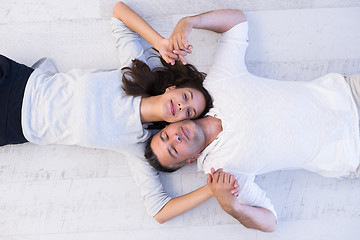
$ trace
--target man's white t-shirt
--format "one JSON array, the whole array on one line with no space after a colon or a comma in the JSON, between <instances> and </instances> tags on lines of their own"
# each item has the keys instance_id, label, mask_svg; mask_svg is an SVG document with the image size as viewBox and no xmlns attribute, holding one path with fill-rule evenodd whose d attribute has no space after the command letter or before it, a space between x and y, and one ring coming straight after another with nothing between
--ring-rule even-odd
<instances>
[{"instance_id":1,"label":"man's white t-shirt","mask_svg":"<svg viewBox=\"0 0 360 240\"><path fill-rule=\"evenodd\" d=\"M315 172L327 177L340 177L348 174L359 166L359 131L357 110L350 89L342 76L338 74L329 74L309 82L280 81L258 77L248 72L245 63L245 55L248 44L248 24L244 22L234 27L222 35L213 64L205 80L205 87L210 93L214 100L214 108L210 110L209 115L221 119L223 130L216 140L209 145L198 159L198 168L209 173L211 167L236 174L242 190L239 199L246 204L268 208L276 214L270 201L265 194L254 182L255 175L282 169L304 169Z\"/></svg>"}]
</instances>

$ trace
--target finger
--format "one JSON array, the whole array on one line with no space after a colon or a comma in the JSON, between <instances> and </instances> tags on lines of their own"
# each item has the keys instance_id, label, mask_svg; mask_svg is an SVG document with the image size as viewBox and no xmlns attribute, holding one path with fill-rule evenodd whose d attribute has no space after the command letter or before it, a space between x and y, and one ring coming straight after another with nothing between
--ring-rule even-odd
<instances>
[{"instance_id":1,"label":"finger","mask_svg":"<svg viewBox=\"0 0 360 240\"><path fill-rule=\"evenodd\" d=\"M229 183L230 181L230 174L229 173L225 173L224 176L224 183Z\"/></svg>"},{"instance_id":2,"label":"finger","mask_svg":"<svg viewBox=\"0 0 360 240\"><path fill-rule=\"evenodd\" d=\"M224 183L230 183L230 175L232 174L228 173L225 173L224 176Z\"/></svg>"},{"instance_id":3,"label":"finger","mask_svg":"<svg viewBox=\"0 0 360 240\"><path fill-rule=\"evenodd\" d=\"M188 49L185 51L189 54L191 54L192 53L192 49Z\"/></svg>"},{"instance_id":4,"label":"finger","mask_svg":"<svg viewBox=\"0 0 360 240\"><path fill-rule=\"evenodd\" d=\"M193 45L188 45L188 51L192 51L193 47Z\"/></svg>"},{"instance_id":5,"label":"finger","mask_svg":"<svg viewBox=\"0 0 360 240\"><path fill-rule=\"evenodd\" d=\"M169 58L176 60L178 59L178 55L168 51L164 51L164 54Z\"/></svg>"},{"instance_id":6,"label":"finger","mask_svg":"<svg viewBox=\"0 0 360 240\"><path fill-rule=\"evenodd\" d=\"M173 50L173 53L179 55L185 56L189 53L187 51L183 50Z\"/></svg>"},{"instance_id":7,"label":"finger","mask_svg":"<svg viewBox=\"0 0 360 240\"><path fill-rule=\"evenodd\" d=\"M171 64L174 65L176 59L178 58L177 55L176 54L172 53L173 51L173 41L170 37L167 49L168 51L165 50L164 53L165 54L170 58L171 58ZM177 56L173 56L175 55L176 55Z\"/></svg>"},{"instance_id":8,"label":"finger","mask_svg":"<svg viewBox=\"0 0 360 240\"><path fill-rule=\"evenodd\" d=\"M229 178L229 183L233 185L235 189L234 182L236 181L235 176L231 174Z\"/></svg>"},{"instance_id":9,"label":"finger","mask_svg":"<svg viewBox=\"0 0 360 240\"><path fill-rule=\"evenodd\" d=\"M185 51L189 54L193 53L192 52L192 45L187 45L189 46L184 47L186 46L182 46L181 50L184 51Z\"/></svg>"},{"instance_id":10,"label":"finger","mask_svg":"<svg viewBox=\"0 0 360 240\"><path fill-rule=\"evenodd\" d=\"M234 182L234 188L240 187L239 186L239 185L236 179L235 180L235 175L234 177L235 181Z\"/></svg>"},{"instance_id":11,"label":"finger","mask_svg":"<svg viewBox=\"0 0 360 240\"><path fill-rule=\"evenodd\" d=\"M237 197L238 197L240 192L240 188L239 188L237 180L235 180L234 185L234 189L231 190L233 191L231 191L234 196Z\"/></svg>"},{"instance_id":12,"label":"finger","mask_svg":"<svg viewBox=\"0 0 360 240\"><path fill-rule=\"evenodd\" d=\"M209 186L212 182L212 176L209 172L207 175L207 183Z\"/></svg>"},{"instance_id":13,"label":"finger","mask_svg":"<svg viewBox=\"0 0 360 240\"><path fill-rule=\"evenodd\" d=\"M233 184L234 188L238 188L239 186L237 180L235 180L234 185Z\"/></svg>"},{"instance_id":14,"label":"finger","mask_svg":"<svg viewBox=\"0 0 360 240\"><path fill-rule=\"evenodd\" d=\"M188 42L186 37L183 37L182 40L182 45L184 49L188 49Z\"/></svg>"},{"instance_id":15,"label":"finger","mask_svg":"<svg viewBox=\"0 0 360 240\"><path fill-rule=\"evenodd\" d=\"M224 169L220 168L216 170L216 172L220 172L219 173L223 171L223 170Z\"/></svg>"},{"instance_id":16,"label":"finger","mask_svg":"<svg viewBox=\"0 0 360 240\"><path fill-rule=\"evenodd\" d=\"M172 42L173 49L175 50L179 50L178 40L176 38L175 41Z\"/></svg>"},{"instance_id":17,"label":"finger","mask_svg":"<svg viewBox=\"0 0 360 240\"><path fill-rule=\"evenodd\" d=\"M164 60L168 63L172 65L174 65L176 60L178 59L178 55L172 54L173 53L169 54L169 52L164 52L163 56L162 54Z\"/></svg>"},{"instance_id":18,"label":"finger","mask_svg":"<svg viewBox=\"0 0 360 240\"><path fill-rule=\"evenodd\" d=\"M213 182L217 183L218 182L219 182L220 175L222 172L217 170L213 175Z\"/></svg>"},{"instance_id":19,"label":"finger","mask_svg":"<svg viewBox=\"0 0 360 240\"><path fill-rule=\"evenodd\" d=\"M233 189L231 192L232 195L236 197L240 196L239 195L239 189Z\"/></svg>"},{"instance_id":20,"label":"finger","mask_svg":"<svg viewBox=\"0 0 360 240\"><path fill-rule=\"evenodd\" d=\"M186 43L185 45L184 42L184 38L183 38L179 40L181 41L179 42L178 43L179 49L183 50L184 51L188 51L188 45L186 40L185 39Z\"/></svg>"},{"instance_id":21,"label":"finger","mask_svg":"<svg viewBox=\"0 0 360 240\"><path fill-rule=\"evenodd\" d=\"M232 189L231 192L231 194L235 196L238 195L238 189Z\"/></svg>"},{"instance_id":22,"label":"finger","mask_svg":"<svg viewBox=\"0 0 360 240\"><path fill-rule=\"evenodd\" d=\"M163 57L165 61L169 64L174 65L175 64L175 60L166 56L164 57Z\"/></svg>"},{"instance_id":23,"label":"finger","mask_svg":"<svg viewBox=\"0 0 360 240\"><path fill-rule=\"evenodd\" d=\"M184 57L185 56L179 55L179 57L180 61L184 64L182 65L186 65L187 63L187 62Z\"/></svg>"},{"instance_id":24,"label":"finger","mask_svg":"<svg viewBox=\"0 0 360 240\"><path fill-rule=\"evenodd\" d=\"M218 182L223 183L224 183L224 178L226 173L222 172L219 173L219 178Z\"/></svg>"},{"instance_id":25,"label":"finger","mask_svg":"<svg viewBox=\"0 0 360 240\"><path fill-rule=\"evenodd\" d=\"M213 175L215 171L215 170L216 169L212 168L209 170L211 171L211 175Z\"/></svg>"}]
</instances>

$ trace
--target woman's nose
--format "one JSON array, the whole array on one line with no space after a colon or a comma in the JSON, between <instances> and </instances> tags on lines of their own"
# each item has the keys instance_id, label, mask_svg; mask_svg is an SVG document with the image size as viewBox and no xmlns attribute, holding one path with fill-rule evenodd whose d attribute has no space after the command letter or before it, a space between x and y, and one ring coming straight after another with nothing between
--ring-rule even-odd
<instances>
[{"instance_id":1,"label":"woman's nose","mask_svg":"<svg viewBox=\"0 0 360 240\"><path fill-rule=\"evenodd\" d=\"M178 103L178 107L179 111L182 111L183 107L182 109L182 104L180 103Z\"/></svg>"}]
</instances>

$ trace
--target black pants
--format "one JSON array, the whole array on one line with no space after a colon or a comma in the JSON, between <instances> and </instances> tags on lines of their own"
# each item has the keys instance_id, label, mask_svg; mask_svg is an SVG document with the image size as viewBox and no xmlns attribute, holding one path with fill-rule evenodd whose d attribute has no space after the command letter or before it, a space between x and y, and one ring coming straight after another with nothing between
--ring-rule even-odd
<instances>
[{"instance_id":1,"label":"black pants","mask_svg":"<svg viewBox=\"0 0 360 240\"><path fill-rule=\"evenodd\" d=\"M21 124L21 111L23 98L25 87L29 77L33 71L33 69L22 64L20 64L4 56L0 55L0 146L8 144L17 144L27 142L23 134Z\"/></svg>"}]
</instances>

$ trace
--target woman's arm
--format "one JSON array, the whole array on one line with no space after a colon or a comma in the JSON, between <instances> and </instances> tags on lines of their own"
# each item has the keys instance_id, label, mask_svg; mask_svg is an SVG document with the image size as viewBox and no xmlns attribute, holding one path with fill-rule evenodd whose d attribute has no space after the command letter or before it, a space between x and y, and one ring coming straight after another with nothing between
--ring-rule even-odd
<instances>
[{"instance_id":1,"label":"woman's arm","mask_svg":"<svg viewBox=\"0 0 360 240\"><path fill-rule=\"evenodd\" d=\"M212 197L213 195L208 185L203 186L194 191L184 195L171 199L154 217L159 223L163 223L189 210L193 208ZM229 194L233 196L238 196L239 192L239 187L236 179L229 188ZM229 174L230 176L235 177L234 175Z\"/></svg>"},{"instance_id":2,"label":"woman's arm","mask_svg":"<svg viewBox=\"0 0 360 240\"><path fill-rule=\"evenodd\" d=\"M195 207L208 199L213 196L208 186L206 185L194 191L189 193L172 199L154 216L155 220L162 224L163 223L189 210Z\"/></svg>"},{"instance_id":3,"label":"woman's arm","mask_svg":"<svg viewBox=\"0 0 360 240\"><path fill-rule=\"evenodd\" d=\"M123 22L127 27L137 33L150 43L155 49L159 51L160 54L167 63L174 63L174 59L177 59L177 55L173 54L172 52L168 50L169 44L169 40L164 38L157 32L141 17L125 4L122 2L118 2L113 9L113 17L117 18Z\"/></svg>"},{"instance_id":4,"label":"woman's arm","mask_svg":"<svg viewBox=\"0 0 360 240\"><path fill-rule=\"evenodd\" d=\"M227 31L239 23L247 21L246 17L241 10L233 9L225 9L223 10L217 10L208 12L193 16L185 17L180 20L177 24L172 34L169 39L170 41L170 45L174 50L173 52L179 55L180 59L183 63L187 63L184 58L192 47L188 43L188 39L193 28L197 29L201 29L210 30L219 33L223 33Z\"/></svg>"}]
</instances>

